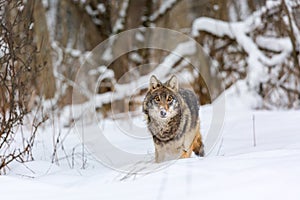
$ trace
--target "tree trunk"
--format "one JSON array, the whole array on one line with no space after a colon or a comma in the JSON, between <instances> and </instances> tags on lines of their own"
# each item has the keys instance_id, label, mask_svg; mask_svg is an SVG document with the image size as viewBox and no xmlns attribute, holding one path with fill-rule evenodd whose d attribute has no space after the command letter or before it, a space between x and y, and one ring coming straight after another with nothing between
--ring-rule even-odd
<instances>
[{"instance_id":1,"label":"tree trunk","mask_svg":"<svg viewBox=\"0 0 300 200\"><path fill-rule=\"evenodd\" d=\"M34 4L33 14L34 22L33 26L35 39L35 44L38 52L35 56L35 63L33 63L36 67L40 69L37 76L35 80L33 80L34 84L37 89L38 93L46 98L46 99L54 97L55 92L56 90L56 86L54 77L53 72L53 68L51 51L51 45L49 39L49 34L45 14L45 10L42 4L41 0L37 0L33 1L29 1L28 4Z\"/></svg>"}]
</instances>

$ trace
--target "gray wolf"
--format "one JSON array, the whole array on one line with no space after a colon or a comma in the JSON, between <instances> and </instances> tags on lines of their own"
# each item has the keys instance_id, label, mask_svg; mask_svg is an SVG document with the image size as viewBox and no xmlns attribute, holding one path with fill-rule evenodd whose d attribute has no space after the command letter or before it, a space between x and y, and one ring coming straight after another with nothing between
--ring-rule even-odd
<instances>
[{"instance_id":1,"label":"gray wolf","mask_svg":"<svg viewBox=\"0 0 300 200\"><path fill-rule=\"evenodd\" d=\"M150 131L154 142L155 150L155 158L156 162L161 162L181 158L187 158L191 156L192 151L199 156L204 156L204 146L202 141L202 137L200 133L199 108L196 95L190 90L179 88L178 80L176 76L174 75L165 83L160 82L153 74L150 80L149 87L143 102L143 111L146 117L148 130Z\"/></svg>"}]
</instances>

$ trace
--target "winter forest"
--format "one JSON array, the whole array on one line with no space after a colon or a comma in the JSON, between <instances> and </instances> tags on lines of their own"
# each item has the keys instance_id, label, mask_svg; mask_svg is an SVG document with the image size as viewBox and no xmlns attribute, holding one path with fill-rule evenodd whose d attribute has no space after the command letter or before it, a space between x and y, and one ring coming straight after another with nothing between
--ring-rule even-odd
<instances>
[{"instance_id":1,"label":"winter forest","mask_svg":"<svg viewBox=\"0 0 300 200\"><path fill-rule=\"evenodd\" d=\"M58 0L0 0L0 195L12 199L84 199L182 199L297 199L300 195L299 189L300 139L300 1L296 0ZM159 164L153 162L154 150L152 138L149 134L141 107L148 88L150 77L154 74L163 82L174 74L178 77L180 86L194 91L200 103L200 129L203 134L206 156L202 159L194 155L190 158Z\"/></svg>"}]
</instances>

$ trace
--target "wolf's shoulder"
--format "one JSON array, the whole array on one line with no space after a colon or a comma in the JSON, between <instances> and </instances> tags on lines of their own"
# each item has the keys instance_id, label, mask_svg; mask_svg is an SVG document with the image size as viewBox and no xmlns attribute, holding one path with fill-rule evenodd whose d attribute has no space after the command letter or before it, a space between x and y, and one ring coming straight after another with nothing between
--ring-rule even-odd
<instances>
[{"instance_id":1,"label":"wolf's shoulder","mask_svg":"<svg viewBox=\"0 0 300 200\"><path fill-rule=\"evenodd\" d=\"M186 103L189 103L194 104L198 106L198 98L194 92L188 89L179 89L179 93L182 98L183 98Z\"/></svg>"},{"instance_id":2,"label":"wolf's shoulder","mask_svg":"<svg viewBox=\"0 0 300 200\"><path fill-rule=\"evenodd\" d=\"M192 111L194 111L198 112L199 108L198 102L198 98L194 92L190 90L186 89L179 89L179 94L183 99L184 101L190 109Z\"/></svg>"}]
</instances>

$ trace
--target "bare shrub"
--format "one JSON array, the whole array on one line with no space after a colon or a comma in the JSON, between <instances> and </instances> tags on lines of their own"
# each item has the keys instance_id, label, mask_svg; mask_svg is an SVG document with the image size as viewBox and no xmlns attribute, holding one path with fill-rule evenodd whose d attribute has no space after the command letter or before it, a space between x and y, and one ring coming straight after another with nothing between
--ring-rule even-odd
<instances>
[{"instance_id":1,"label":"bare shrub","mask_svg":"<svg viewBox=\"0 0 300 200\"><path fill-rule=\"evenodd\" d=\"M7 1L2 0L0 3L0 19L1 23L0 34L0 174L5 173L9 164L13 161L23 162L32 159L32 154L31 152L34 141L36 135L37 129L46 118L40 119L37 113L31 122L32 130L29 135L22 132L22 127L26 121L26 116L30 111L34 105L33 100L35 95L35 91L32 84L36 77L38 72L43 69L43 66L33 66L34 55L38 53L34 45L33 34L33 29L32 8L21 1L15 1L11 0Z\"/></svg>"}]
</instances>

